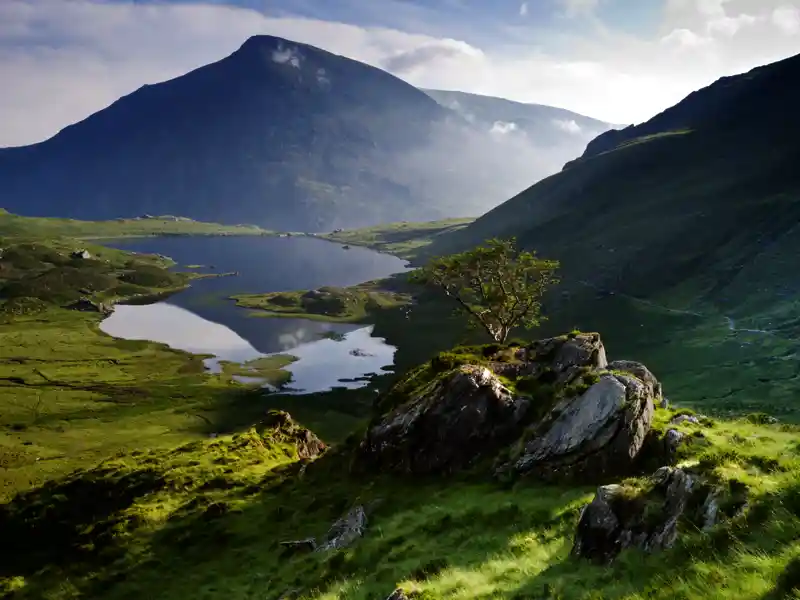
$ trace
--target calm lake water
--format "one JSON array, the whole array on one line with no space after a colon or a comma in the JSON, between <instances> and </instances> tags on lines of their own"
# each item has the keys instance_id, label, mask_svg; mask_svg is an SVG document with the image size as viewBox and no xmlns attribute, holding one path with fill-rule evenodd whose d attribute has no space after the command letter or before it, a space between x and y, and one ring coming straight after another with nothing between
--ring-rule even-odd
<instances>
[{"instance_id":1,"label":"calm lake water","mask_svg":"<svg viewBox=\"0 0 800 600\"><path fill-rule=\"evenodd\" d=\"M395 257L356 247L345 250L340 245L312 238L234 237L168 237L110 241L106 245L130 251L163 254L177 261L177 270L186 270L187 266L203 265L196 272L212 273L239 272L237 276L195 280L191 288L164 301L147 305L120 305L101 325L102 330L116 337L159 341L177 349L216 356L205 363L212 370L218 369L218 360L243 362L270 354L285 352L300 358L287 368L293 375L291 389L305 393L323 391L335 386L356 387L364 384L353 380L392 365L395 348L371 335L372 326L325 323L303 319L266 318L255 316L258 312L236 307L229 295L318 288L324 286L346 286L404 271L407 263Z\"/></svg>"}]
</instances>

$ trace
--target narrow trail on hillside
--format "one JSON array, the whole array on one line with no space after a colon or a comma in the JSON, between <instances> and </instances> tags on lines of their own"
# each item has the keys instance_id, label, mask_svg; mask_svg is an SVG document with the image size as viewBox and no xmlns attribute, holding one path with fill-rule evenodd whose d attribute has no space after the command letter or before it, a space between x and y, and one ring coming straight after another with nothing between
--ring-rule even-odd
<instances>
[{"instance_id":1,"label":"narrow trail on hillside","mask_svg":"<svg viewBox=\"0 0 800 600\"><path fill-rule=\"evenodd\" d=\"M671 308L663 305L614 290L609 290L586 281L580 280L578 283L599 291L608 292L641 304L649 306L673 313L702 317L711 317L716 316L706 313L702 313L688 310ZM742 328L736 327L736 323L734 319L726 315L720 315L726 321L729 331L736 332L752 333L768 335L777 335L772 331L761 329Z\"/></svg>"}]
</instances>

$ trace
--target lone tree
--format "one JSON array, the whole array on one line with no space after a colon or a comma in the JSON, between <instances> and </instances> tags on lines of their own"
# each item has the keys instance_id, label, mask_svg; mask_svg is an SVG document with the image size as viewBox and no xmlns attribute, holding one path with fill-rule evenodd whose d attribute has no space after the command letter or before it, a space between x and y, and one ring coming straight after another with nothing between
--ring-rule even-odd
<instances>
[{"instance_id":1,"label":"lone tree","mask_svg":"<svg viewBox=\"0 0 800 600\"><path fill-rule=\"evenodd\" d=\"M541 315L541 299L547 287L558 282L555 273L559 266L558 261L537 258L534 252L516 250L514 237L506 240L494 238L486 241L484 245L465 252L435 259L412 274L411 278L415 282L439 287L458 303L459 309L471 318L470 322L475 326L481 327L497 342L504 343L511 330L517 327L532 328L546 318Z\"/></svg>"}]
</instances>

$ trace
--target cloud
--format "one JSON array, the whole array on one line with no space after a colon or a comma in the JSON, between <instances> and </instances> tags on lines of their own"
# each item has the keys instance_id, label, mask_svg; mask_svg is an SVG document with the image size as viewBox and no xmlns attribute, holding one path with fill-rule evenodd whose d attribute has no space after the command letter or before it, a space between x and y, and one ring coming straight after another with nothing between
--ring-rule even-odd
<instances>
[{"instance_id":1,"label":"cloud","mask_svg":"<svg viewBox=\"0 0 800 600\"><path fill-rule=\"evenodd\" d=\"M599 4L599 0L560 0L564 11L565 15L569 17L574 17L584 15L590 15L595 11Z\"/></svg>"},{"instance_id":2,"label":"cloud","mask_svg":"<svg viewBox=\"0 0 800 600\"><path fill-rule=\"evenodd\" d=\"M297 47L280 47L273 51L271 57L273 61L279 64L288 64L293 67L299 69L301 65L302 57Z\"/></svg>"},{"instance_id":3,"label":"cloud","mask_svg":"<svg viewBox=\"0 0 800 600\"><path fill-rule=\"evenodd\" d=\"M528 9L529 11L528 3L526 2L522 2L519 9L519 14L522 18L528 15Z\"/></svg>"},{"instance_id":4,"label":"cloud","mask_svg":"<svg viewBox=\"0 0 800 600\"><path fill-rule=\"evenodd\" d=\"M566 132L573 134L578 134L582 133L582 129L578 123L573 119L564 120L558 119L554 119L553 123L556 127Z\"/></svg>"},{"instance_id":5,"label":"cloud","mask_svg":"<svg viewBox=\"0 0 800 600\"><path fill-rule=\"evenodd\" d=\"M450 61L468 60L482 57L481 51L464 42L446 39L429 43L406 51L400 52L381 61L381 66L390 71L401 75L413 73L417 68L422 67L430 68L432 64Z\"/></svg>"},{"instance_id":6,"label":"cloud","mask_svg":"<svg viewBox=\"0 0 800 600\"><path fill-rule=\"evenodd\" d=\"M776 26L784 33L791 35L795 35L800 34L800 10L796 7L786 5L775 8L771 15L771 21Z\"/></svg>"},{"instance_id":7,"label":"cloud","mask_svg":"<svg viewBox=\"0 0 800 600\"><path fill-rule=\"evenodd\" d=\"M648 38L619 31L610 23L589 33L544 32L559 43L549 47L527 24L514 31L484 26L478 39L451 25L446 12L438 22L415 25L407 13L395 28L351 24L285 15L266 15L255 10L192 2L147 4L88 0L0 0L0 146L36 142L146 84L169 79L232 53L252 34L270 34L317 46L389 70L413 84L424 87L460 90L567 108L612 122L627 123L644 120L713 80L797 53L797 30L800 25L794 0L666 0L659 30ZM575 0L560 3L565 13L577 16L597 8L597 1ZM389 2L381 7L403 4Z\"/></svg>"},{"instance_id":8,"label":"cloud","mask_svg":"<svg viewBox=\"0 0 800 600\"><path fill-rule=\"evenodd\" d=\"M517 123L512 122L495 121L490 129L490 133L495 134L506 134L514 131L518 129Z\"/></svg>"}]
</instances>

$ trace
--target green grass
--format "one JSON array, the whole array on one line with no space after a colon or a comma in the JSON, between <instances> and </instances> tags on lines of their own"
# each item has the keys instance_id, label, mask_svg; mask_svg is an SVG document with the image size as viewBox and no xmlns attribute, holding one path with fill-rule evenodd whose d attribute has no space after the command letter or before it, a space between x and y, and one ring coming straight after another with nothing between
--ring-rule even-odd
<instances>
[{"instance_id":1,"label":"green grass","mask_svg":"<svg viewBox=\"0 0 800 600\"><path fill-rule=\"evenodd\" d=\"M142 237L172 235L264 235L274 233L253 225L226 225L163 217L122 219L110 221L86 221L56 218L33 218L18 216L0 209L0 237L30 237L43 238L66 237L84 239L102 239L126 237Z\"/></svg>"},{"instance_id":2,"label":"green grass","mask_svg":"<svg viewBox=\"0 0 800 600\"><path fill-rule=\"evenodd\" d=\"M13 597L58 600L77 597L183 599L276 599L295 589L297 598L368 600L385 597L398 585L425 598L486 599L560 598L566 600L613 598L697 599L702 598L756 599L779 598L799 583L793 567L800 555L800 505L798 435L792 427L759 425L743 420L676 426L695 439L680 456L683 463L700 467L722 485L747 486L751 503L746 513L703 534L685 522L676 548L652 555L628 550L610 567L597 566L568 556L581 506L591 498L594 488L547 486L528 481L508 487L469 477L438 481L403 480L379 476L366 478L348 474L348 445L321 457L300 472L290 443L272 440L257 428L235 436L191 444L169 451L149 451L119 457L33 493L11 505L10 523L21 527L17 511L27 508L25 526L35 533L25 543L33 549L2 565L6 586L18 589ZM280 541L324 534L331 522L356 503L370 506L367 534L348 549L329 553L290 555L279 546ZM659 411L655 427L663 428L674 412ZM95 490L116 489L114 506Z\"/></svg>"},{"instance_id":3,"label":"green grass","mask_svg":"<svg viewBox=\"0 0 800 600\"><path fill-rule=\"evenodd\" d=\"M379 251L393 254L401 258L412 260L419 251L429 244L439 236L457 231L472 222L473 218L460 218L426 222L399 222L359 229L321 235L316 236L349 245L365 246Z\"/></svg>"},{"instance_id":4,"label":"green grass","mask_svg":"<svg viewBox=\"0 0 800 600\"><path fill-rule=\"evenodd\" d=\"M284 368L297 360L295 356L281 354L262 357L242 363L235 363L228 361L221 361L223 373L229 376L240 376L260 379L264 383L279 388L289 383L291 379L291 373Z\"/></svg>"},{"instance_id":5,"label":"green grass","mask_svg":"<svg viewBox=\"0 0 800 600\"><path fill-rule=\"evenodd\" d=\"M385 289L380 281L368 282L345 288L325 287L310 291L290 291L261 294L252 294L238 295L233 297L237 305L246 308L259 309L258 316L275 317L300 318L346 323L363 322L374 311L396 308L409 303L410 299L408 295L396 290Z\"/></svg>"},{"instance_id":6,"label":"green grass","mask_svg":"<svg viewBox=\"0 0 800 600\"><path fill-rule=\"evenodd\" d=\"M165 257L133 254L71 239L70 237L0 237L0 417L0 498L43 483L52 477L122 451L166 447L244 425L266 407L264 394L232 382L232 375L246 367L229 367L218 375L205 375L201 357L173 350L161 344L113 339L97 329L104 314L68 309L74 301L84 299L106 307L126 299L158 297L184 288L194 276L165 270L173 263ZM277 357L248 366L272 383L286 382L290 375L282 368L292 359ZM89 250L91 258L72 258L77 248ZM35 231L37 219L27 229Z\"/></svg>"}]
</instances>

